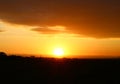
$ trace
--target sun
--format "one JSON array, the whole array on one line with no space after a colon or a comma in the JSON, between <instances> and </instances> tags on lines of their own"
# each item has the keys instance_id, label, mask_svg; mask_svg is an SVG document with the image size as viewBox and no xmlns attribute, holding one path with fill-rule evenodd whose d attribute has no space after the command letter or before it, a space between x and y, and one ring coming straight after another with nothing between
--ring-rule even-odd
<instances>
[{"instance_id":1,"label":"sun","mask_svg":"<svg viewBox=\"0 0 120 84\"><path fill-rule=\"evenodd\" d=\"M64 54L64 52L63 48L55 48L53 51L54 56L58 58L63 58Z\"/></svg>"}]
</instances>

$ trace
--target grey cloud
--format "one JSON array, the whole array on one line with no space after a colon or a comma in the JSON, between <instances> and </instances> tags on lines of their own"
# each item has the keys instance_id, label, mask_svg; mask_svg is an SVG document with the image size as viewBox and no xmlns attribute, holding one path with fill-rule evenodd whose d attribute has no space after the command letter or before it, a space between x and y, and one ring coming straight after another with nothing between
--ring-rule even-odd
<instances>
[{"instance_id":1,"label":"grey cloud","mask_svg":"<svg viewBox=\"0 0 120 84\"><path fill-rule=\"evenodd\" d=\"M41 26L47 26L62 25L67 27L67 31L68 30L72 32L75 33L92 37L101 38L116 37L120 37L120 0L78 0L0 0L0 18L4 21L17 24ZM51 31L51 33L55 31L53 31L44 29L44 31L45 32ZM39 30L42 31L43 31L43 30Z\"/></svg>"}]
</instances>

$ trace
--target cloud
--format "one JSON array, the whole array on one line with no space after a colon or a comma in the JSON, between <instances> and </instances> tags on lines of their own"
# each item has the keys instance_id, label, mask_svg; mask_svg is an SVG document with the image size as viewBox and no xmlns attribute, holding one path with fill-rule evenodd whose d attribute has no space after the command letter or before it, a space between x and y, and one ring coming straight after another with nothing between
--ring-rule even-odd
<instances>
[{"instance_id":1,"label":"cloud","mask_svg":"<svg viewBox=\"0 0 120 84\"><path fill-rule=\"evenodd\" d=\"M54 29L53 29L50 27L42 27L38 28L34 28L30 30L34 31L44 34L55 34L63 32L62 33L65 31Z\"/></svg>"},{"instance_id":2,"label":"cloud","mask_svg":"<svg viewBox=\"0 0 120 84\"><path fill-rule=\"evenodd\" d=\"M0 30L0 32L5 32L2 30Z\"/></svg>"},{"instance_id":3,"label":"cloud","mask_svg":"<svg viewBox=\"0 0 120 84\"><path fill-rule=\"evenodd\" d=\"M59 25L66 26L66 28L67 30L77 34L85 35L91 37L101 38L116 37L120 37L120 0L91 0L93 1L89 0L55 0L0 0L0 19L2 19L4 21L17 24L29 25L38 26L52 26ZM36 29L34 30L40 31L49 32L53 33L57 31L48 29L44 28L46 29Z\"/></svg>"}]
</instances>

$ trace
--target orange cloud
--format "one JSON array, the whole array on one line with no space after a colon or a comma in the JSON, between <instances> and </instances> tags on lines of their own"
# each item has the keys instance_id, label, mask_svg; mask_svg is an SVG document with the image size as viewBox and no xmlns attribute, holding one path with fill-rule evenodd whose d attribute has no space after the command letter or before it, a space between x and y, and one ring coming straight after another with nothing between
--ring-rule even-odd
<instances>
[{"instance_id":1,"label":"orange cloud","mask_svg":"<svg viewBox=\"0 0 120 84\"><path fill-rule=\"evenodd\" d=\"M93 1L87 0L45 0L0 0L0 19L7 22L12 23L25 25L42 26L49 26L62 25L67 27L67 31L68 30L74 33L84 35L91 37L102 38L107 38L111 37L113 38L120 37L120 11L119 13L120 7L120 0L91 0ZM51 32L51 33L58 32L58 30L54 30L48 29L44 28L46 29L34 29L38 31Z\"/></svg>"},{"instance_id":2,"label":"orange cloud","mask_svg":"<svg viewBox=\"0 0 120 84\"><path fill-rule=\"evenodd\" d=\"M0 32L5 32L2 30L0 30Z\"/></svg>"},{"instance_id":3,"label":"orange cloud","mask_svg":"<svg viewBox=\"0 0 120 84\"><path fill-rule=\"evenodd\" d=\"M36 31L40 33L47 34L51 34L62 33L66 32L65 28L61 26L51 26L49 27L43 27L37 28L33 28L32 31Z\"/></svg>"}]
</instances>

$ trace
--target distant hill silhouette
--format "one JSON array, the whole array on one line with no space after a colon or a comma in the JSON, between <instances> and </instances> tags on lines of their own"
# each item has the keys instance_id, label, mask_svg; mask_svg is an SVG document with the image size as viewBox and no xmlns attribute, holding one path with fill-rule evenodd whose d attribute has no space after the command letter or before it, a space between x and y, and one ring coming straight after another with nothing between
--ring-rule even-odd
<instances>
[{"instance_id":1,"label":"distant hill silhouette","mask_svg":"<svg viewBox=\"0 0 120 84\"><path fill-rule=\"evenodd\" d=\"M110 82L114 84L118 84L120 80L120 59L66 59L68 58L61 59L49 58L29 57L25 57L13 55L8 55L7 57L7 54L3 52L0 52L0 81L4 81L4 83L8 81L12 81L13 82L17 81L16 84L19 82L23 82L24 84L24 81L31 82L36 82L44 84L48 83L49 84L79 84L83 83L83 84L87 83L90 84L94 83L98 84L102 84Z\"/></svg>"}]
</instances>

